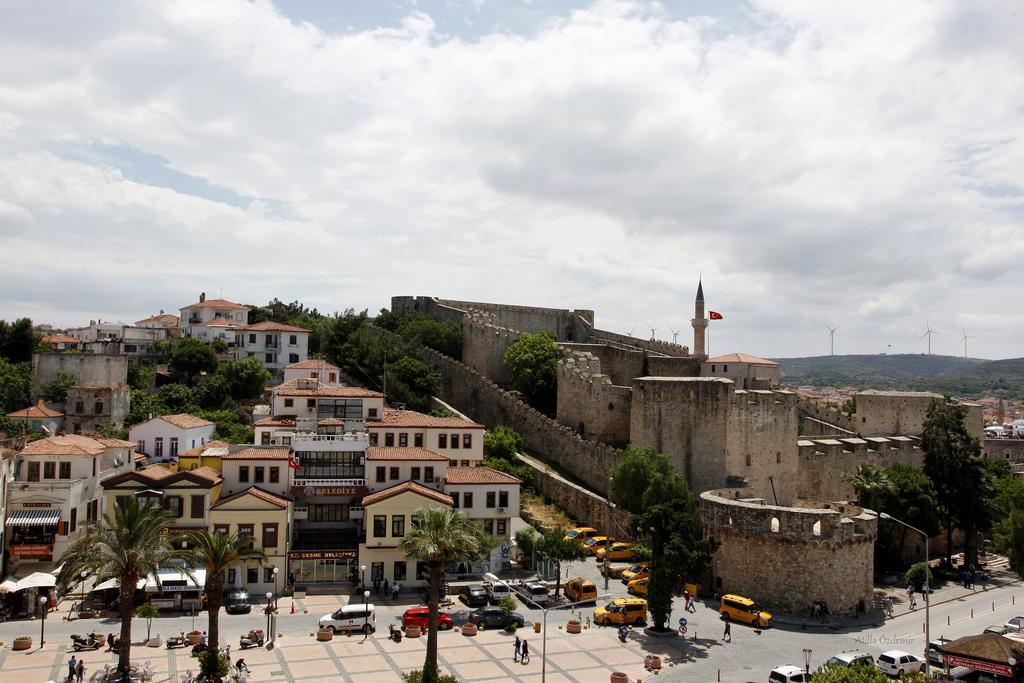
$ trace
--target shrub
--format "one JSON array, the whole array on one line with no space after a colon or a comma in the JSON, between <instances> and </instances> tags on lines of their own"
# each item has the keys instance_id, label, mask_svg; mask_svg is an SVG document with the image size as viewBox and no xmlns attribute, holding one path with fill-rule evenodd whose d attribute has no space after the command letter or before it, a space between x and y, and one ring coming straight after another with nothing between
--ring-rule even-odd
<instances>
[{"instance_id":1,"label":"shrub","mask_svg":"<svg viewBox=\"0 0 1024 683\"><path fill-rule=\"evenodd\" d=\"M912 587L917 591L921 591L925 583L926 574L928 580L929 586L934 586L933 576L930 570L926 566L924 562L913 564L907 571L905 577L907 584Z\"/></svg>"},{"instance_id":2,"label":"shrub","mask_svg":"<svg viewBox=\"0 0 1024 683\"><path fill-rule=\"evenodd\" d=\"M207 650L198 654L200 662L200 671L208 680L212 678L222 678L227 676L229 668L228 657L221 652L215 652L211 650Z\"/></svg>"},{"instance_id":3,"label":"shrub","mask_svg":"<svg viewBox=\"0 0 1024 683\"><path fill-rule=\"evenodd\" d=\"M423 679L423 674L422 670L414 670L402 674L403 679L409 683L422 683ZM449 674L438 671L436 678L437 683L459 683L459 679Z\"/></svg>"},{"instance_id":4,"label":"shrub","mask_svg":"<svg viewBox=\"0 0 1024 683\"><path fill-rule=\"evenodd\" d=\"M510 595L505 595L500 601L499 606L503 613L510 614L514 611L517 606L516 600Z\"/></svg>"}]
</instances>

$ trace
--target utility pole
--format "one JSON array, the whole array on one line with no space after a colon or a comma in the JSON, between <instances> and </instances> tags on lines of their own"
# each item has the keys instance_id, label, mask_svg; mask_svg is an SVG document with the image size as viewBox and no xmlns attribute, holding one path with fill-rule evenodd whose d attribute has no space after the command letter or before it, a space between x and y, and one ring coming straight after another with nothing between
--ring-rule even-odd
<instances>
[{"instance_id":1,"label":"utility pole","mask_svg":"<svg viewBox=\"0 0 1024 683\"><path fill-rule=\"evenodd\" d=\"M605 549L604 568L604 590L609 591L609 577L610 571L609 562L609 558L613 542L612 529L612 504L610 499L612 490L613 478L609 476L609 485L606 503L606 520L607 536Z\"/></svg>"}]
</instances>

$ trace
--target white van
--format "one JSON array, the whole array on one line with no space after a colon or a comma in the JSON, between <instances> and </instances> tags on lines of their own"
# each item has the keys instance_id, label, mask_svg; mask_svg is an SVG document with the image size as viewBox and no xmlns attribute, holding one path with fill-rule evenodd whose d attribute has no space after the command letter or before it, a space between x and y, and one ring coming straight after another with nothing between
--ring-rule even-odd
<instances>
[{"instance_id":1,"label":"white van","mask_svg":"<svg viewBox=\"0 0 1024 683\"><path fill-rule=\"evenodd\" d=\"M483 577L483 584L488 596L489 603L497 606L504 597L512 595L512 590L505 582L492 573L485 573Z\"/></svg>"},{"instance_id":2,"label":"white van","mask_svg":"<svg viewBox=\"0 0 1024 683\"><path fill-rule=\"evenodd\" d=\"M359 604L346 605L334 613L322 616L319 621L320 628L331 628L336 634L345 631L361 631L372 634L375 630L375 608L372 603L367 605Z\"/></svg>"}]
</instances>

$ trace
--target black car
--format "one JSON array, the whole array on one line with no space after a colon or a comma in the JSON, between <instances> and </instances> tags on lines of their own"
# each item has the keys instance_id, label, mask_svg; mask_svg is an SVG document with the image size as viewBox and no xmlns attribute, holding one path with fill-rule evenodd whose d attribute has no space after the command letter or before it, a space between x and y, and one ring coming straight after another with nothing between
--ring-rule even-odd
<instances>
[{"instance_id":1,"label":"black car","mask_svg":"<svg viewBox=\"0 0 1024 683\"><path fill-rule=\"evenodd\" d=\"M249 613L252 608L249 594L245 589L237 588L232 588L224 592L224 602L226 613Z\"/></svg>"},{"instance_id":2,"label":"black car","mask_svg":"<svg viewBox=\"0 0 1024 683\"><path fill-rule=\"evenodd\" d=\"M524 618L521 614L514 612L507 614L499 608L484 608L476 610L469 615L469 621L475 624L479 627L494 628L502 628L511 623L515 623L517 627L522 627L525 622Z\"/></svg>"},{"instance_id":3,"label":"black car","mask_svg":"<svg viewBox=\"0 0 1024 683\"><path fill-rule=\"evenodd\" d=\"M489 598L488 594L483 586L477 585L472 586L462 586L459 591L459 598L468 606L487 606Z\"/></svg>"}]
</instances>

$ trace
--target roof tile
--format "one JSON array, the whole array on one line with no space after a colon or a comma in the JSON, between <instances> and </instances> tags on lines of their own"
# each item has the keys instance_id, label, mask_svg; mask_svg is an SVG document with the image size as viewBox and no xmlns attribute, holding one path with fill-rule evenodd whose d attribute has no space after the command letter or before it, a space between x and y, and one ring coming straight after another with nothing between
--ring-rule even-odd
<instances>
[{"instance_id":1,"label":"roof tile","mask_svg":"<svg viewBox=\"0 0 1024 683\"><path fill-rule=\"evenodd\" d=\"M440 461L447 462L450 458L423 448L415 447L371 447L367 449L367 460L382 461Z\"/></svg>"},{"instance_id":2,"label":"roof tile","mask_svg":"<svg viewBox=\"0 0 1024 683\"><path fill-rule=\"evenodd\" d=\"M445 484L522 484L521 480L513 476L485 466L478 466L474 467L448 467Z\"/></svg>"},{"instance_id":3,"label":"roof tile","mask_svg":"<svg viewBox=\"0 0 1024 683\"><path fill-rule=\"evenodd\" d=\"M407 481L389 488L363 497L361 506L366 507L383 501L406 492L411 492L449 507L453 506L453 501L451 497L412 481Z\"/></svg>"}]
</instances>

